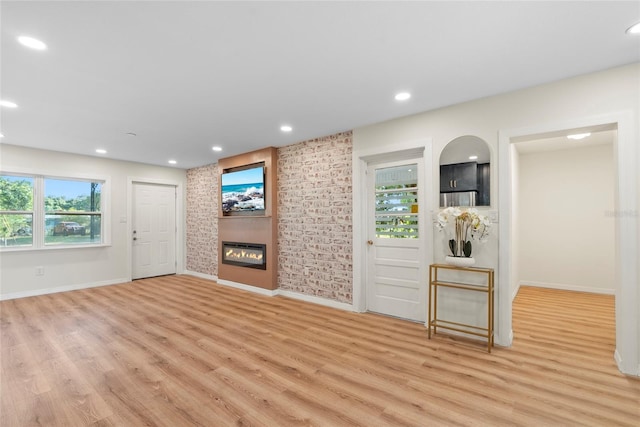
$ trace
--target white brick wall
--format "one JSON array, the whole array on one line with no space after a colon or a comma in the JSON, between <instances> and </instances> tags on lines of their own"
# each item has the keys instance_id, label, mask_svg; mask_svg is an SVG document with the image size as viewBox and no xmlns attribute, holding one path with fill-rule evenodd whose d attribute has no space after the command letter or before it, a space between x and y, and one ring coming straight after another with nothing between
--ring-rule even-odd
<instances>
[{"instance_id":1,"label":"white brick wall","mask_svg":"<svg viewBox=\"0 0 640 427\"><path fill-rule=\"evenodd\" d=\"M186 241L187 245L186 269L192 271L217 276L218 272L217 260L218 252L218 219L217 215L219 199L219 177L217 164L187 170L187 211L186 215L187 231Z\"/></svg>"},{"instance_id":2,"label":"white brick wall","mask_svg":"<svg viewBox=\"0 0 640 427\"><path fill-rule=\"evenodd\" d=\"M345 132L292 145L278 149L278 215L279 263L278 288L348 303L352 302L352 188L351 184L352 162L352 132Z\"/></svg>"}]
</instances>

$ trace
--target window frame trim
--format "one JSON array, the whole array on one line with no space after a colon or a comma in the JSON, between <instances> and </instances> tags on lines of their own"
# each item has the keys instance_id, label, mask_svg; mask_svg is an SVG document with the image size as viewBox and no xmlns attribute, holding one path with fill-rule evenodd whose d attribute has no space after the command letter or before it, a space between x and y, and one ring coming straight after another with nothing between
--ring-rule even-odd
<instances>
[{"instance_id":1,"label":"window frame trim","mask_svg":"<svg viewBox=\"0 0 640 427\"><path fill-rule=\"evenodd\" d=\"M32 246L0 247L0 252L13 252L94 248L111 246L111 190L111 176L94 174L70 174L62 175L58 173L47 173L47 171L35 171L23 168L12 168L10 169L0 169L0 175L17 176L33 179L33 211L25 212L33 215L32 232ZM101 192L100 211L86 214L100 215L101 219L102 234L100 243L71 245L67 244L49 245L45 244L45 218L47 214L44 204L44 179L53 179L70 181L101 182ZM18 213L16 210L10 213Z\"/></svg>"}]
</instances>

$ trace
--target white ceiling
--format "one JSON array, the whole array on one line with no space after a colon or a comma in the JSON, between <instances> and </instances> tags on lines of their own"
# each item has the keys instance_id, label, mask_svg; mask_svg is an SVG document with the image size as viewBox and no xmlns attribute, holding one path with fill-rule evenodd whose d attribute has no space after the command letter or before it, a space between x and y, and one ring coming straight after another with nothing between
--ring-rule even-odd
<instances>
[{"instance_id":1,"label":"white ceiling","mask_svg":"<svg viewBox=\"0 0 640 427\"><path fill-rule=\"evenodd\" d=\"M557 132L552 135L533 136L526 140L518 142L515 145L517 151L521 154L532 154L550 151L577 149L600 145L609 145L614 143L617 137L617 130L608 126L603 129L593 128L587 128L562 132ZM591 133L591 135L583 139L577 140L568 139L567 135L577 134L586 132Z\"/></svg>"},{"instance_id":2,"label":"white ceiling","mask_svg":"<svg viewBox=\"0 0 640 427\"><path fill-rule=\"evenodd\" d=\"M147 1L21 2L2 1L0 8L1 34L1 97L18 103L18 109L1 108L2 143L93 155L96 148L108 149L107 157L163 165L175 158L177 167L187 168L215 162L220 158L268 146L281 146L415 113L569 77L640 61L640 37L625 34L626 29L640 20L640 1L528 2L226 2ZM16 37L23 34L39 38L49 46L44 52L32 51L16 43ZM401 103L392 97L399 91L410 91L413 98ZM293 132L285 134L278 129L283 123L293 126ZM218 144L225 150L216 154L210 148Z\"/></svg>"}]
</instances>

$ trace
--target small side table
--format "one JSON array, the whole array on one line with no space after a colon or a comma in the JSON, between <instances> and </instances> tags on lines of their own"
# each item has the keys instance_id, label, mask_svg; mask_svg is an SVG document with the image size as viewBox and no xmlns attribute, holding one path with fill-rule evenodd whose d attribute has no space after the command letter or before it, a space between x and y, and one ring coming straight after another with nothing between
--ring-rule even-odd
<instances>
[{"instance_id":1,"label":"small side table","mask_svg":"<svg viewBox=\"0 0 640 427\"><path fill-rule=\"evenodd\" d=\"M429 268L429 292L428 315L428 338L431 339L432 327L434 336L438 327L487 338L487 349L490 354L494 341L494 270L489 268L461 267L445 264L432 264ZM487 328L444 320L438 318L437 296L439 287L452 288L477 292L483 292L487 294ZM439 270L451 270L486 275L486 285L469 284L457 282L439 280L438 275Z\"/></svg>"}]
</instances>

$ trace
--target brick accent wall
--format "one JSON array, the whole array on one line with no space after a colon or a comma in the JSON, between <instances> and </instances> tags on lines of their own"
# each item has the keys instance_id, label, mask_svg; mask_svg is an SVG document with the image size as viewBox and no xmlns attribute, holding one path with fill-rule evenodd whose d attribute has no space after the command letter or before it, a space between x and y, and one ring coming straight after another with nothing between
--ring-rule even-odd
<instances>
[{"instance_id":1,"label":"brick accent wall","mask_svg":"<svg viewBox=\"0 0 640 427\"><path fill-rule=\"evenodd\" d=\"M279 260L278 283L280 289L351 303L353 286L352 237L352 132L345 132L280 148L278 152L278 222Z\"/></svg>"},{"instance_id":2,"label":"brick accent wall","mask_svg":"<svg viewBox=\"0 0 640 427\"><path fill-rule=\"evenodd\" d=\"M217 262L218 254L218 220L217 216L219 199L219 176L217 164L213 164L187 170L187 190L186 237L187 250L186 265L187 270L215 276L219 275Z\"/></svg>"}]
</instances>

